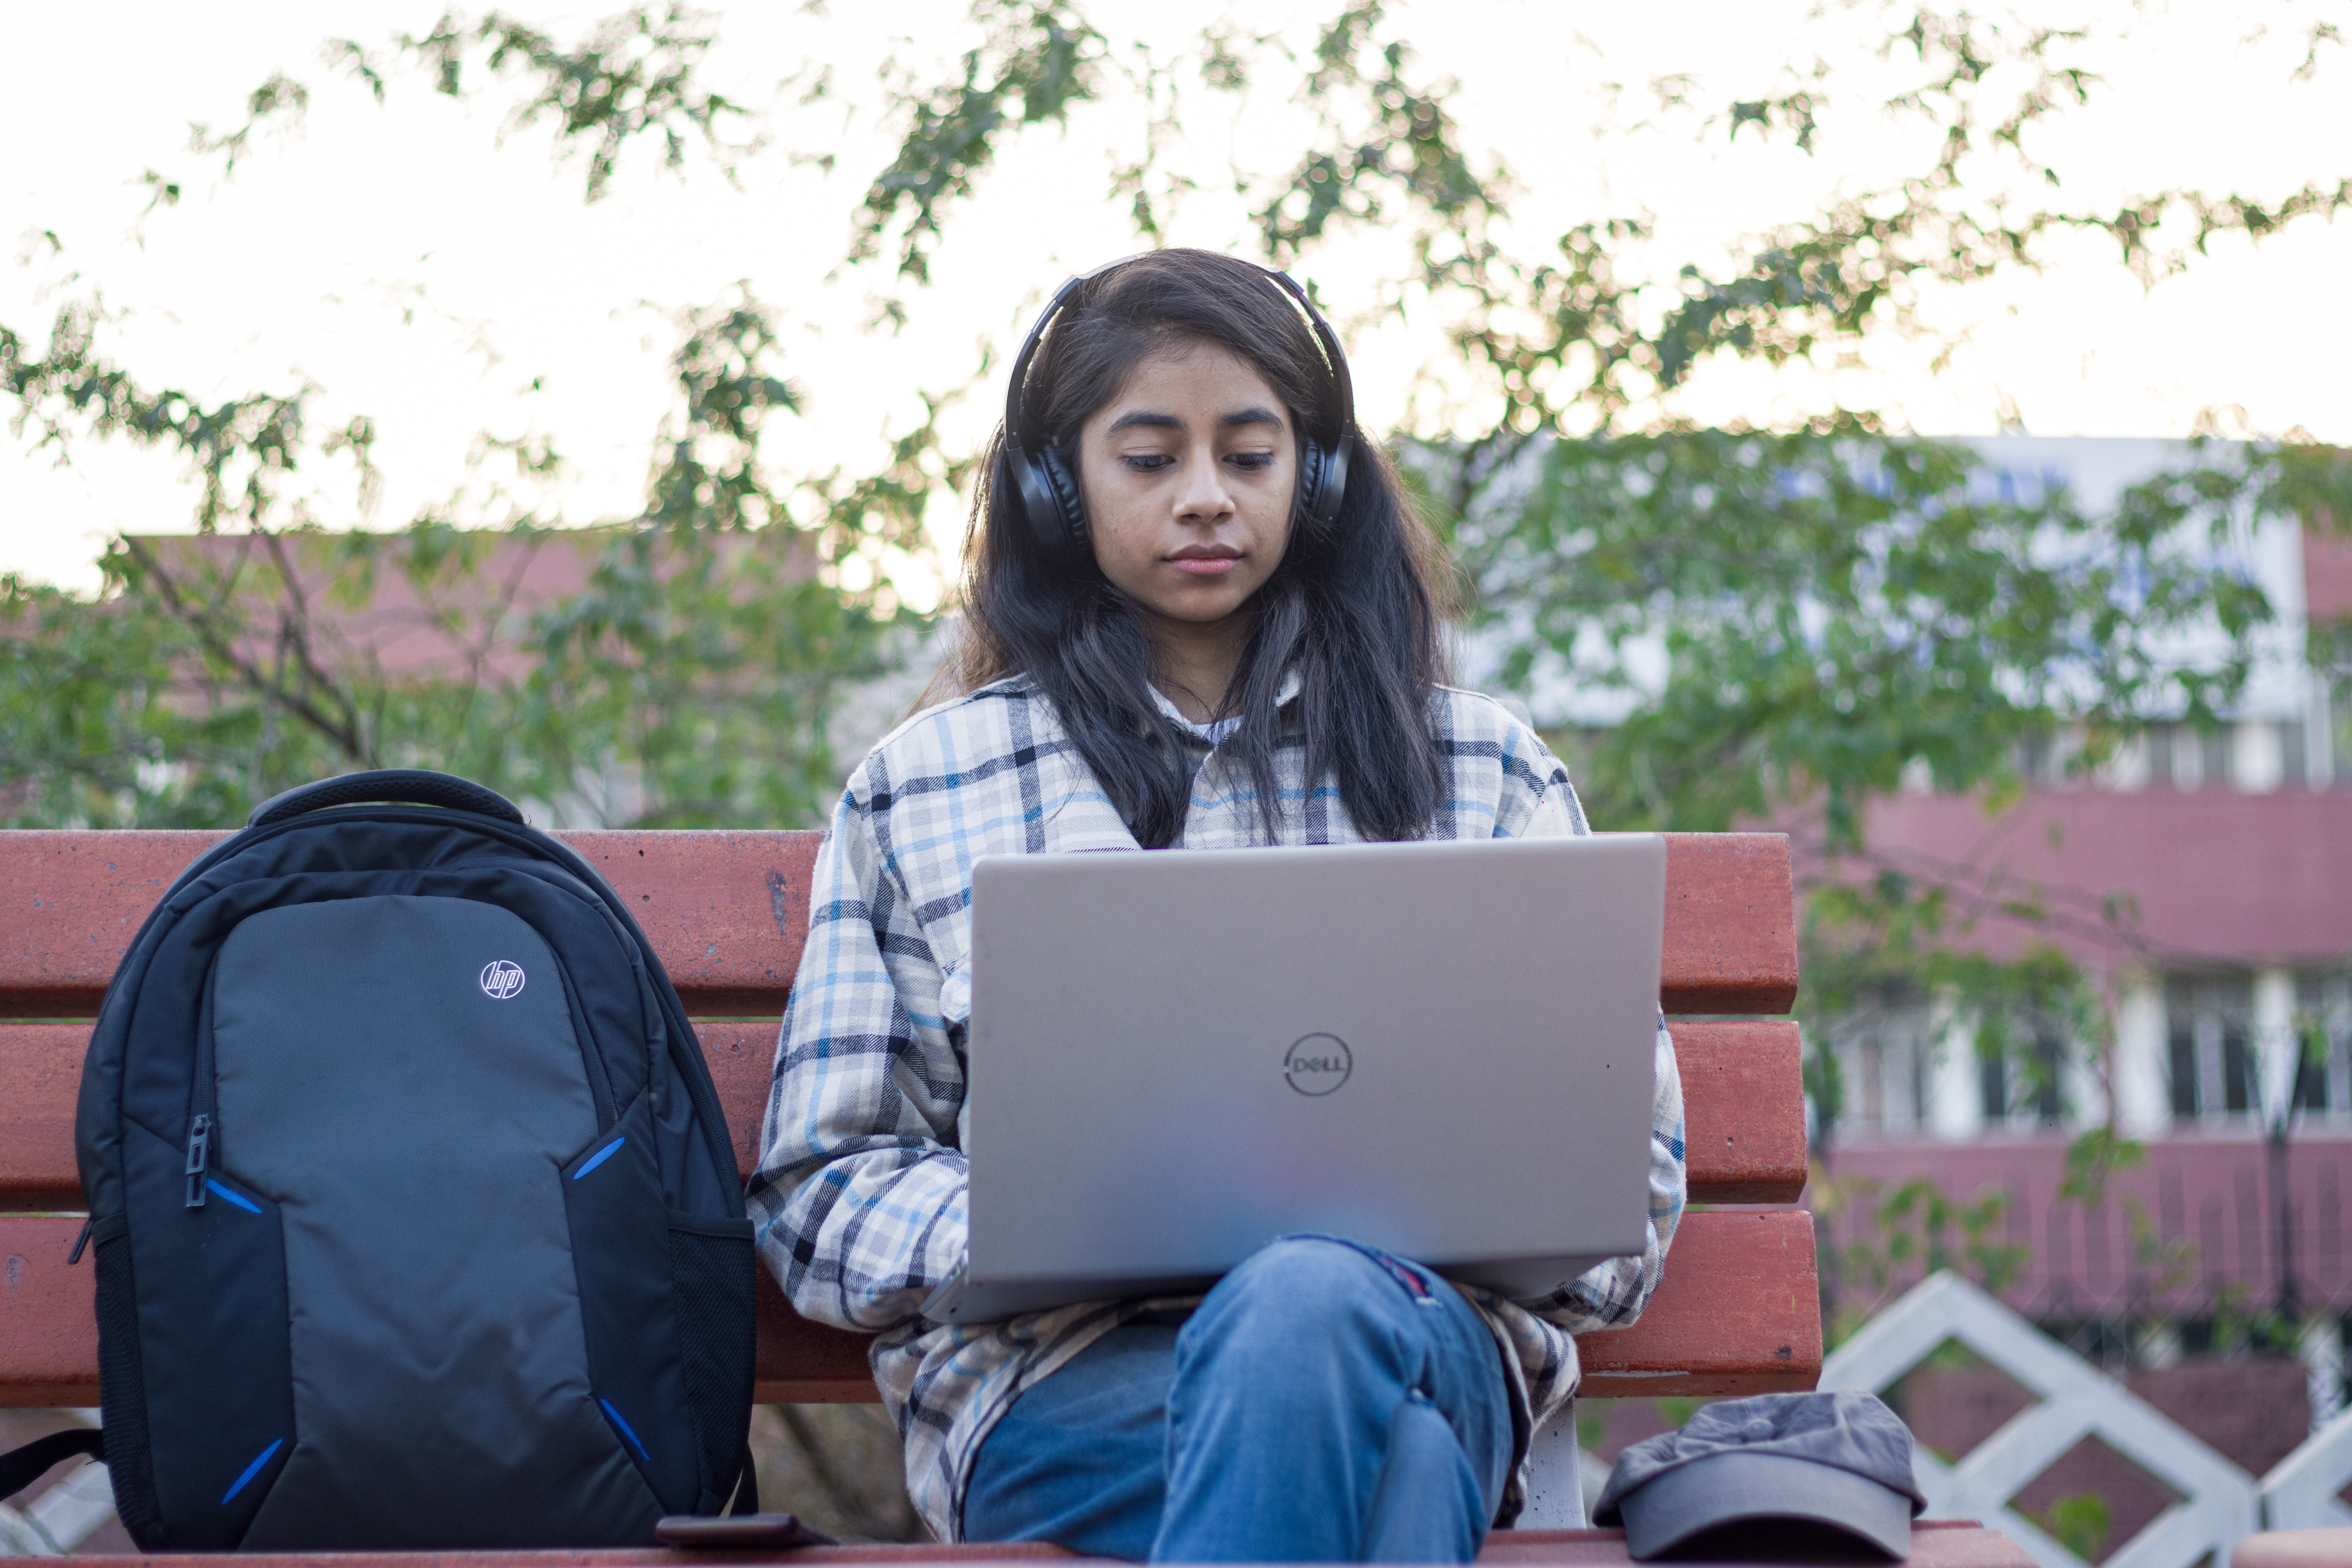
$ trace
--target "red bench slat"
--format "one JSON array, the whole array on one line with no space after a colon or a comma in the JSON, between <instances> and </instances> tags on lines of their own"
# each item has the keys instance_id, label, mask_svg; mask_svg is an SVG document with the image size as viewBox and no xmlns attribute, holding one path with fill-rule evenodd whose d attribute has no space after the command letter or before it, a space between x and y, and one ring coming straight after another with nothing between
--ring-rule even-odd
<instances>
[{"instance_id":1,"label":"red bench slat","mask_svg":"<svg viewBox=\"0 0 2352 1568\"><path fill-rule=\"evenodd\" d=\"M1742 1023L1683 1020L1673 1025L1685 1094L1688 1174L1693 1201L1717 1203L1793 1203L1801 1194L1808 1174L1797 1025L1784 1021ZM78 1022L0 1024L0 1212L79 1208L82 1202L74 1155L73 1132L79 1070L90 1026ZM748 1177L755 1162L779 1025L773 1021L705 1021L696 1026L735 1141L740 1170Z\"/></svg>"},{"instance_id":2,"label":"red bench slat","mask_svg":"<svg viewBox=\"0 0 2352 1568\"><path fill-rule=\"evenodd\" d=\"M719 831L586 831L558 834L604 872L643 924L693 1015L714 1017L779 1014L801 951L817 832ZM116 965L149 911L182 867L224 835L216 832L20 831L0 833L0 1018L91 1017ZM1663 1001L1670 1014L1779 1013L1792 1006L1798 974L1787 840L1779 834L1668 835L1668 882Z\"/></svg>"},{"instance_id":3,"label":"red bench slat","mask_svg":"<svg viewBox=\"0 0 2352 1568\"><path fill-rule=\"evenodd\" d=\"M74 1149L74 1127L80 1071L91 1029L88 1023L0 1025L0 1210L82 1209L83 1203Z\"/></svg>"},{"instance_id":4,"label":"red bench slat","mask_svg":"<svg viewBox=\"0 0 2352 1568\"><path fill-rule=\"evenodd\" d=\"M1695 1213L1685 1217L1657 1297L1633 1327L1582 1336L1586 1395L1596 1397L1743 1394L1813 1386L1822 1359L1811 1216L1800 1209L1762 1213ZM98 1397L93 1270L88 1255L77 1268L65 1262L81 1221L57 1216L0 1217L0 1406L95 1406ZM761 1287L757 1397L763 1403L858 1402L875 1398L863 1336L814 1324L793 1315L763 1270Z\"/></svg>"},{"instance_id":5,"label":"red bench slat","mask_svg":"<svg viewBox=\"0 0 2352 1568\"><path fill-rule=\"evenodd\" d=\"M1776 1204L1799 1202L1807 1181L1809 1155L1801 1074L1801 1041L1798 1024L1778 1020L1742 1022L1680 1020L1672 1025L1685 1098L1686 1163L1691 1201L1719 1204Z\"/></svg>"},{"instance_id":6,"label":"red bench slat","mask_svg":"<svg viewBox=\"0 0 2352 1568\"><path fill-rule=\"evenodd\" d=\"M1579 1336L1585 1396L1600 1398L1687 1396L1719 1396L1812 1389L1818 1382L1823 1353L1812 1217L1801 1208L1760 1212L1700 1212L1683 1217L1658 1291L1640 1320L1630 1329Z\"/></svg>"}]
</instances>

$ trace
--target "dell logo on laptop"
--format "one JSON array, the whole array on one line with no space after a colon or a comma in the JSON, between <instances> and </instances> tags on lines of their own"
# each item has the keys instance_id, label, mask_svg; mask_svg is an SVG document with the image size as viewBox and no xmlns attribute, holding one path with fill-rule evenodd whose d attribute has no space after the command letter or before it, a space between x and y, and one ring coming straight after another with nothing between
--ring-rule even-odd
<instances>
[{"instance_id":1,"label":"dell logo on laptop","mask_svg":"<svg viewBox=\"0 0 2352 1568\"><path fill-rule=\"evenodd\" d=\"M1316 1098L1328 1094L1346 1082L1352 1071L1352 1056L1346 1043L1334 1035L1318 1032L1301 1038L1290 1046L1283 1060L1286 1081L1294 1091Z\"/></svg>"}]
</instances>

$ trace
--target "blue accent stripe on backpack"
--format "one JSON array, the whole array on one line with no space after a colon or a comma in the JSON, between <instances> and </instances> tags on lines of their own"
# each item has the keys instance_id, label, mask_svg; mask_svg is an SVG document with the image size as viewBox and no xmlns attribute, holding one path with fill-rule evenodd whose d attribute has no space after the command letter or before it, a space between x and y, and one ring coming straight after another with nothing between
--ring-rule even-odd
<instances>
[{"instance_id":1,"label":"blue accent stripe on backpack","mask_svg":"<svg viewBox=\"0 0 2352 1568\"><path fill-rule=\"evenodd\" d=\"M229 1188L215 1178L206 1177L205 1183L206 1189L235 1206L255 1215L263 1213L258 1206L242 1195Z\"/></svg>"},{"instance_id":2,"label":"blue accent stripe on backpack","mask_svg":"<svg viewBox=\"0 0 2352 1568\"><path fill-rule=\"evenodd\" d=\"M250 1463L223 1496L221 1502L224 1507L247 1486L282 1447L284 1441L282 1437L272 1442Z\"/></svg>"},{"instance_id":3,"label":"blue accent stripe on backpack","mask_svg":"<svg viewBox=\"0 0 2352 1568\"><path fill-rule=\"evenodd\" d=\"M598 1403L611 1421L644 1462L650 1464L649 1455L635 1432L609 1401L600 1397Z\"/></svg>"},{"instance_id":4,"label":"blue accent stripe on backpack","mask_svg":"<svg viewBox=\"0 0 2352 1568\"><path fill-rule=\"evenodd\" d=\"M613 1155L625 1142L625 1136L616 1138L588 1159L573 1175L572 1179L576 1181L583 1177Z\"/></svg>"}]
</instances>

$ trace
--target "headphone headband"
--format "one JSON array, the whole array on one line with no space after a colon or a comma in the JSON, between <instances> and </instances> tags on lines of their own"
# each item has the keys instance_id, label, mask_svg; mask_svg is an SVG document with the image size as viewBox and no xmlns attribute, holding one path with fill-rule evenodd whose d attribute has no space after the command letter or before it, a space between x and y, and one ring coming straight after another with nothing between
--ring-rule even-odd
<instances>
[{"instance_id":1,"label":"headphone headband","mask_svg":"<svg viewBox=\"0 0 2352 1568\"><path fill-rule=\"evenodd\" d=\"M1152 253L1143 252L1113 260L1068 278L1054 294L1033 326L1013 366L1008 388L1003 446L1020 504L1038 538L1051 551L1085 551L1087 526L1082 492L1075 476L1049 444L1032 444L1026 419L1026 391L1031 366L1050 325L1085 284ZM1335 393L1325 414L1334 426L1329 445L1303 431L1295 516L1313 529L1328 531L1335 522L1347 486L1349 446L1354 432L1352 378L1335 331L1297 281L1283 271L1245 262L1266 277L1303 311L1327 363Z\"/></svg>"}]
</instances>

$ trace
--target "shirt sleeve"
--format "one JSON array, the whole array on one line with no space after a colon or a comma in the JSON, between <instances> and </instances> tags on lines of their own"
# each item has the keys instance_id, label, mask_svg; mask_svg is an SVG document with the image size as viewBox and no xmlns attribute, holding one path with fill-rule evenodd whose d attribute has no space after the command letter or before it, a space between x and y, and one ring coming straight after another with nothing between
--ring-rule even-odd
<instances>
[{"instance_id":1,"label":"shirt sleeve","mask_svg":"<svg viewBox=\"0 0 2352 1568\"><path fill-rule=\"evenodd\" d=\"M1535 732L1485 698L1475 699L1494 711L1488 716L1500 723L1500 734L1491 743L1496 757L1497 788L1493 835L1497 838L1537 838L1587 835L1591 831L1582 807L1563 764Z\"/></svg>"},{"instance_id":2,"label":"shirt sleeve","mask_svg":"<svg viewBox=\"0 0 2352 1568\"><path fill-rule=\"evenodd\" d=\"M1685 1140L1682 1089L1673 1040L1661 1012L1656 1028L1654 1058L1655 1086L1651 1114L1648 1212L1643 1250L1598 1265L1548 1296L1518 1303L1576 1333L1626 1325L1634 1322L1658 1286L1669 1246L1686 1202ZM1512 738L1503 747L1506 800L1496 815L1498 837L1585 836L1591 831L1565 769L1538 737L1514 722Z\"/></svg>"},{"instance_id":3,"label":"shirt sleeve","mask_svg":"<svg viewBox=\"0 0 2352 1568\"><path fill-rule=\"evenodd\" d=\"M812 1320L858 1330L883 1331L914 1318L925 1298L964 1260L968 1233L966 1159L954 1144L965 1073L937 1003L942 975L878 843L856 777L837 807L814 872L808 936L783 1023L768 1104L760 1166L746 1193L760 1250L797 1312Z\"/></svg>"}]
</instances>

